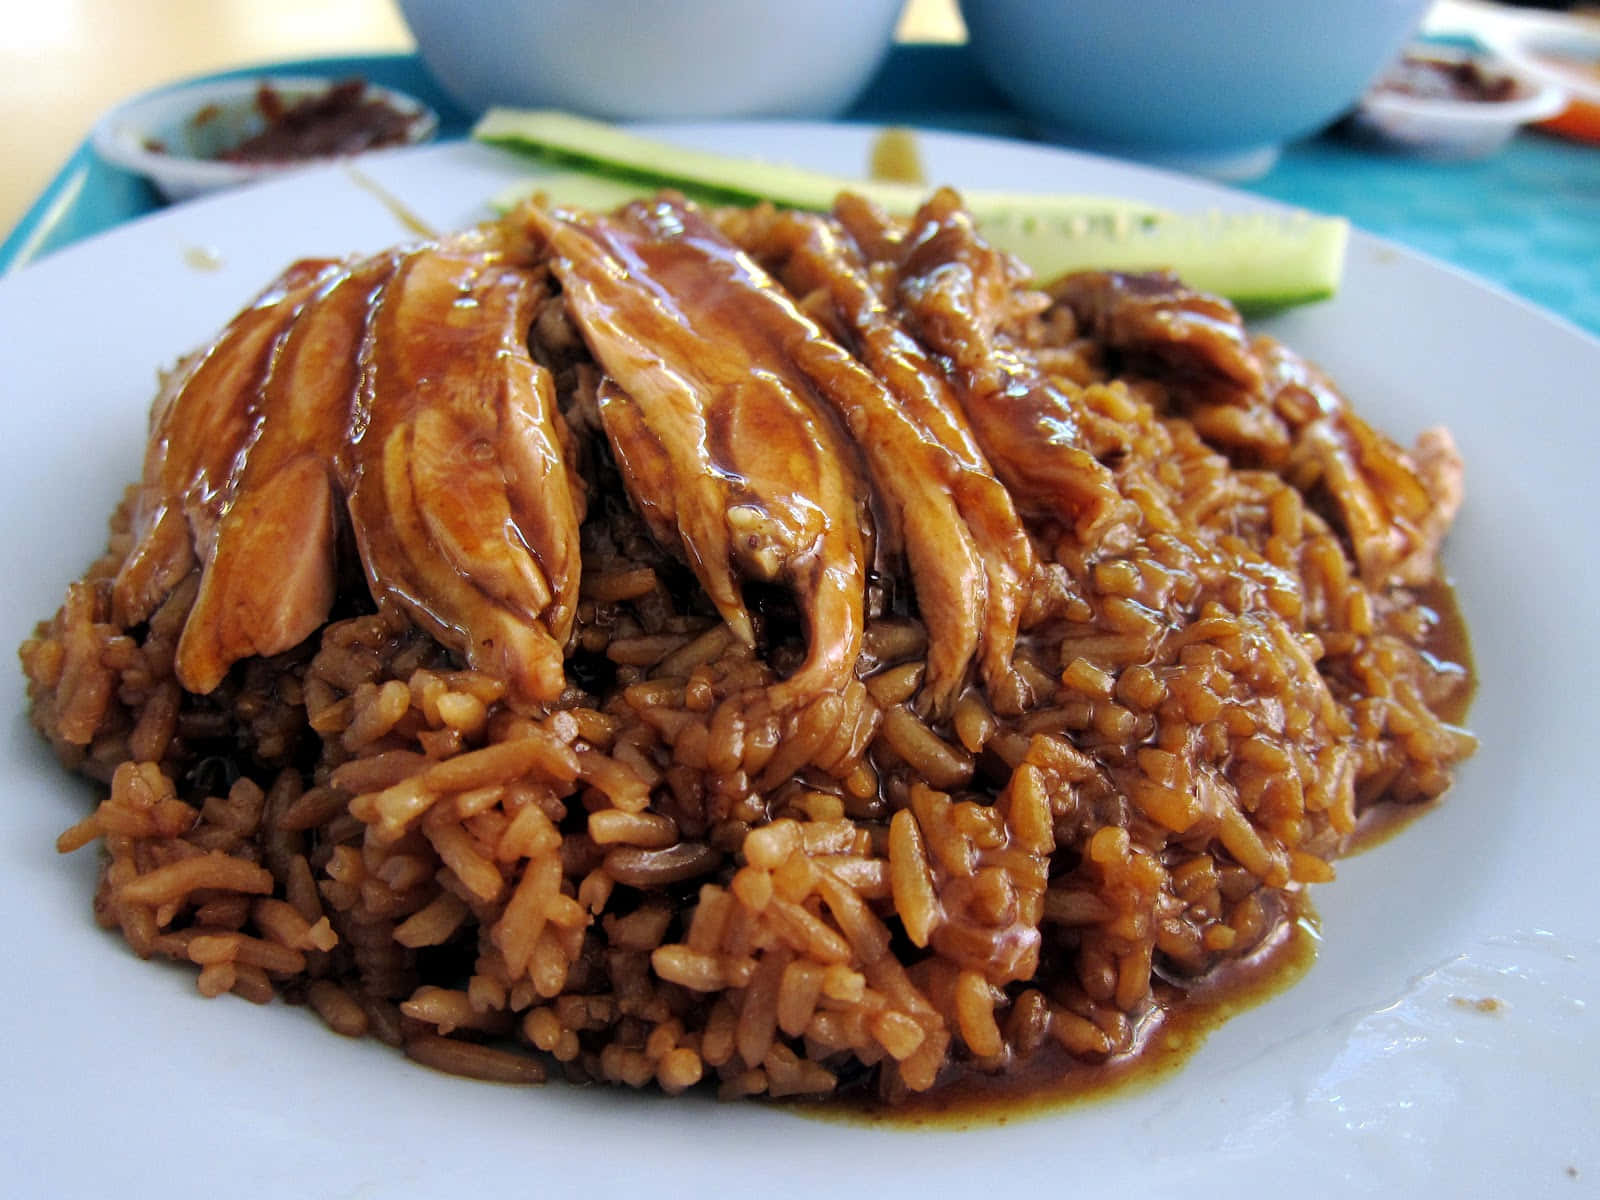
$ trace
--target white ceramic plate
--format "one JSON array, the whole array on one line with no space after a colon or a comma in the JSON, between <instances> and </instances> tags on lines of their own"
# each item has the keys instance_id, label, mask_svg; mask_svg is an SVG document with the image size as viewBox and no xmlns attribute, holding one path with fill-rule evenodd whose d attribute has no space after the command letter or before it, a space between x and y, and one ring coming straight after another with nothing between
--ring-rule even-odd
<instances>
[{"instance_id":1,"label":"white ceramic plate","mask_svg":"<svg viewBox=\"0 0 1600 1200\"><path fill-rule=\"evenodd\" d=\"M1339 881L1316 890L1325 944L1308 978L1214 1034L1180 1074L1146 1090L1002 1125L933 1133L815 1121L770 1108L564 1088L516 1090L431 1074L376 1043L337 1039L304 1010L198 997L191 971L141 963L90 919L93 851L58 859L51 842L91 799L59 771L27 727L18 672L0 675L8 782L0 886L9 923L1 997L6 1063L0 1130L10 1194L70 1195L442 1197L473 1194L712 1195L747 1186L772 1196L1068 1193L1083 1188L1161 1196L1182 1187L1263 1195L1578 1196L1600 1179L1600 1036L1600 949L1596 875L1600 648L1593 461L1600 434L1600 343L1524 304L1385 243L1357 235L1340 298L1278 319L1272 329L1331 369L1360 409L1403 440L1441 420L1453 427L1469 465L1469 498L1447 552L1473 630L1482 683L1472 722L1485 743L1445 803L1397 838L1341 865ZM341 167L182 206L65 251L0 283L0 430L4 641L15 646L101 546L105 517L139 464L155 371L211 333L292 257L377 248L408 236L389 203ZM1249 208L1259 201L1148 170L1017 144L928 135L924 154L934 176L974 186L1116 193L1182 208ZM446 145L365 158L361 170L418 216L442 228L464 224L523 168L484 147ZM872 132L818 125L681 128L685 141L857 172Z\"/></svg>"}]
</instances>

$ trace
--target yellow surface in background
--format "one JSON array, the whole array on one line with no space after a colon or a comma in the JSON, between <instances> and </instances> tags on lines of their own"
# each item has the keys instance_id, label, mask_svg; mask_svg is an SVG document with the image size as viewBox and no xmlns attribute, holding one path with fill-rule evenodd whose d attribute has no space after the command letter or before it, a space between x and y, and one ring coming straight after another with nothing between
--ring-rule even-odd
<instances>
[{"instance_id":1,"label":"yellow surface in background","mask_svg":"<svg viewBox=\"0 0 1600 1200\"><path fill-rule=\"evenodd\" d=\"M129 95L192 75L273 60L314 55L406 50L414 44L392 0L83 0L0 0L0 126L6 130L7 161L0 175L0 229L9 230L106 110Z\"/></svg>"},{"instance_id":2,"label":"yellow surface in background","mask_svg":"<svg viewBox=\"0 0 1600 1200\"><path fill-rule=\"evenodd\" d=\"M414 44L392 0L105 0L0 0L0 119L6 156L0 172L0 235L10 230L106 110L133 93L202 73L300 57L405 51ZM910 0L898 32L905 40L961 40L963 33L954 0Z\"/></svg>"}]
</instances>

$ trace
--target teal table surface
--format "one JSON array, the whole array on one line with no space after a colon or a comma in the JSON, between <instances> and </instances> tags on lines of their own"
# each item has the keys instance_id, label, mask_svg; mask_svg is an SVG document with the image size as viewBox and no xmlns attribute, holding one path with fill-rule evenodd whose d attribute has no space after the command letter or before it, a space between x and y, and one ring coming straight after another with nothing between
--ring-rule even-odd
<instances>
[{"instance_id":1,"label":"teal table surface","mask_svg":"<svg viewBox=\"0 0 1600 1200\"><path fill-rule=\"evenodd\" d=\"M1600 149L1530 131L1519 133L1501 152L1476 162L1445 163L1385 152L1345 139L1335 130L1288 147L1268 175L1238 186L1264 197L1349 219L1353 225L1471 273L1555 314L1591 334L1600 334ZM898 45L861 99L843 119L1025 138L1032 133L1027 123L980 77L964 46ZM0 273L15 270L65 245L160 207L160 199L146 182L100 161L87 144L80 146L0 247ZM442 138L466 137L471 119L448 100L413 55L388 55L279 63L229 74L246 75L269 71L355 75L414 94L440 111Z\"/></svg>"}]
</instances>

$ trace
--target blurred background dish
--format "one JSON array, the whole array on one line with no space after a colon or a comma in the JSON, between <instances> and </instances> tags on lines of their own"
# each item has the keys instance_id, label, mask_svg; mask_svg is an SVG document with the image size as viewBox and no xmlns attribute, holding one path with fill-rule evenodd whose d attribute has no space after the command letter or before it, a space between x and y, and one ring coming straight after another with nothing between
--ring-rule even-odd
<instances>
[{"instance_id":1,"label":"blurred background dish","mask_svg":"<svg viewBox=\"0 0 1600 1200\"><path fill-rule=\"evenodd\" d=\"M754 117L834 117L861 93L891 47L903 0L673 0L399 0L399 6L425 63L446 93L475 113L494 105L561 108L600 118L661 120Z\"/></svg>"},{"instance_id":2,"label":"blurred background dish","mask_svg":"<svg viewBox=\"0 0 1600 1200\"><path fill-rule=\"evenodd\" d=\"M1350 108L1405 46L1429 7L1428 0L1345 0L1341 3L1297 4L1274 0L960 0L974 53L992 84L1035 121L1044 135L1076 146L1232 179L1252 178L1269 170L1283 143L1317 131Z\"/></svg>"},{"instance_id":3,"label":"blurred background dish","mask_svg":"<svg viewBox=\"0 0 1600 1200\"><path fill-rule=\"evenodd\" d=\"M1492 56L1465 49L1419 44L1406 53L1365 96L1350 121L1351 131L1360 138L1430 158L1449 161L1480 158L1499 150L1519 127L1549 118L1565 109L1568 97L1561 89L1535 79Z\"/></svg>"},{"instance_id":4,"label":"blurred background dish","mask_svg":"<svg viewBox=\"0 0 1600 1200\"><path fill-rule=\"evenodd\" d=\"M1542 124L1547 130L1600 145L1600 9L1589 14L1527 13L1492 13L1480 36L1493 50L1525 75L1567 92L1566 107Z\"/></svg>"},{"instance_id":5,"label":"blurred background dish","mask_svg":"<svg viewBox=\"0 0 1600 1200\"><path fill-rule=\"evenodd\" d=\"M90 137L96 153L107 162L147 177L167 200L179 200L367 150L424 143L434 137L439 121L434 111L410 96L356 79L250 76L157 90L141 95L112 110L94 128Z\"/></svg>"}]
</instances>

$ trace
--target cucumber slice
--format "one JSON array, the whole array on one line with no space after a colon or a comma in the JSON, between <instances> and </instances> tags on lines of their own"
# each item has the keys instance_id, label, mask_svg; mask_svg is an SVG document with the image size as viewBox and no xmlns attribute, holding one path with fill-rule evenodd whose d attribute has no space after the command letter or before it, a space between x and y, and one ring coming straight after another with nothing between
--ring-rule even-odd
<instances>
[{"instance_id":1,"label":"cucumber slice","mask_svg":"<svg viewBox=\"0 0 1600 1200\"><path fill-rule=\"evenodd\" d=\"M1225 214L1181 215L1131 201L1084 195L1033 195L973 190L962 194L981 231L994 245L1020 257L1043 282L1075 269L1174 270L1192 287L1226 296L1243 310L1262 311L1326 298L1337 291L1349 229L1345 220L1300 214ZM504 212L536 191L556 204L604 210L662 187L672 187L703 203L770 203L824 212L842 189L862 193L895 214L910 215L928 193L922 186L847 179L801 168L673 146L602 123L559 112L492 109L473 130L476 139L526 153L545 165L573 168L532 178L491 201Z\"/></svg>"},{"instance_id":2,"label":"cucumber slice","mask_svg":"<svg viewBox=\"0 0 1600 1200\"><path fill-rule=\"evenodd\" d=\"M1341 219L1313 217L1307 214L1231 213L1214 212L1195 216L1164 214L1130 220L1114 215L1091 215L1062 222L1039 217L1022 209L979 219L979 229L992 244L1021 258L1045 282L1074 270L1173 270L1192 288L1225 296L1243 311L1262 312L1328 298L1336 292L1341 277L1348 237L1348 223Z\"/></svg>"},{"instance_id":3,"label":"cucumber slice","mask_svg":"<svg viewBox=\"0 0 1600 1200\"><path fill-rule=\"evenodd\" d=\"M632 133L612 125L558 111L490 109L472 130L474 139L528 154L543 164L659 187L672 187L707 203L752 203L766 200L784 207L826 212L842 189L859 192L894 214L910 215L930 191L921 185L846 178L794 166L676 146ZM977 191L962 193L970 211L980 220L989 213L1024 211L1046 219L1066 221L1085 214L1121 213L1129 217L1160 212L1153 206L1108 197L1064 194L1030 195Z\"/></svg>"},{"instance_id":4,"label":"cucumber slice","mask_svg":"<svg viewBox=\"0 0 1600 1200\"><path fill-rule=\"evenodd\" d=\"M531 176L495 194L489 201L491 208L502 214L510 212L532 196L540 194L549 205L604 213L634 200L651 196L662 184L634 181L578 170L562 170L546 175ZM684 192L693 199L715 202L691 191Z\"/></svg>"},{"instance_id":5,"label":"cucumber slice","mask_svg":"<svg viewBox=\"0 0 1600 1200\"><path fill-rule=\"evenodd\" d=\"M713 203L753 203L765 199L786 207L823 211L830 207L843 181L826 174L792 166L679 147L637 135L606 123L551 110L515 110L491 108L472 130L473 139L531 154L541 162L650 185L674 187ZM913 185L854 184L893 212L915 206L924 190Z\"/></svg>"}]
</instances>

